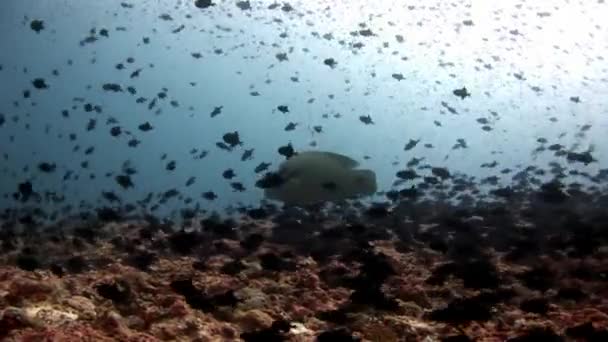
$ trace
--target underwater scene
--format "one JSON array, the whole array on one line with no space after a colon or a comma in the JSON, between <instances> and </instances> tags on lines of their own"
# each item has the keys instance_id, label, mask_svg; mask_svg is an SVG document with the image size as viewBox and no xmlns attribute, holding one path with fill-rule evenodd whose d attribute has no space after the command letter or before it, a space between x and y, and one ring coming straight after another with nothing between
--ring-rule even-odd
<instances>
[{"instance_id":1,"label":"underwater scene","mask_svg":"<svg viewBox=\"0 0 608 342\"><path fill-rule=\"evenodd\" d=\"M437 341L608 341L608 3L604 0L483 1L333 0L1 0L0 5L0 341L242 341L246 342Z\"/></svg>"}]
</instances>

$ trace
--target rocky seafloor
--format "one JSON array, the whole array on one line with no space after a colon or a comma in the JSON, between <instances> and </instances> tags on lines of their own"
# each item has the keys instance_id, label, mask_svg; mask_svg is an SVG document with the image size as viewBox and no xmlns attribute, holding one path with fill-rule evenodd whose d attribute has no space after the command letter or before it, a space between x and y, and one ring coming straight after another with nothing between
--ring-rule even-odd
<instances>
[{"instance_id":1,"label":"rocky seafloor","mask_svg":"<svg viewBox=\"0 0 608 342\"><path fill-rule=\"evenodd\" d=\"M466 210L440 205L416 204L395 209L371 208L356 219L334 219L304 212L261 209L250 210L242 220L212 218L192 219L179 225L148 217L126 219L101 211L95 220L70 219L41 229L30 222L5 222L0 232L0 341L541 341L608 341L608 219L601 206L578 212L570 205L516 208L500 205Z\"/></svg>"}]
</instances>

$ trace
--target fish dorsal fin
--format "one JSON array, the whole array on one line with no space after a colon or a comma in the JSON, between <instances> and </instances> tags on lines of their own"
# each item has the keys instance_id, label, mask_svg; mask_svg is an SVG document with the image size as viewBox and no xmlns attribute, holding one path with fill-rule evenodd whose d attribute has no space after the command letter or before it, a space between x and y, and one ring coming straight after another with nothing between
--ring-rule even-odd
<instances>
[{"instance_id":1,"label":"fish dorsal fin","mask_svg":"<svg viewBox=\"0 0 608 342\"><path fill-rule=\"evenodd\" d=\"M358 166L359 166L359 162L344 155L332 152L314 152L317 153L321 154L326 158L330 159L333 161L337 163L341 166L349 169L353 169Z\"/></svg>"}]
</instances>

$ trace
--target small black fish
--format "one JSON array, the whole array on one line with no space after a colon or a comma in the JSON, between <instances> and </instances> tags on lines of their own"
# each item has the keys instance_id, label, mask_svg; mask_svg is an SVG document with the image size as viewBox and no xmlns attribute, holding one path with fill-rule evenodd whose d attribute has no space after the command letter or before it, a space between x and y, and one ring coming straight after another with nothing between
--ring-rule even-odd
<instances>
[{"instance_id":1,"label":"small black fish","mask_svg":"<svg viewBox=\"0 0 608 342\"><path fill-rule=\"evenodd\" d=\"M54 172L56 169L56 164L52 163L44 162L38 164L38 167L41 172L50 173Z\"/></svg>"},{"instance_id":2,"label":"small black fish","mask_svg":"<svg viewBox=\"0 0 608 342\"><path fill-rule=\"evenodd\" d=\"M515 192L514 191L511 187L504 187L502 188L494 189L490 191L490 195L491 194L495 196L505 198L509 198L513 196Z\"/></svg>"},{"instance_id":3,"label":"small black fish","mask_svg":"<svg viewBox=\"0 0 608 342\"><path fill-rule=\"evenodd\" d=\"M420 195L418 191L415 186L412 186L408 189L403 189L399 191L399 195L401 198L405 198L414 199L418 197Z\"/></svg>"},{"instance_id":4,"label":"small black fish","mask_svg":"<svg viewBox=\"0 0 608 342\"><path fill-rule=\"evenodd\" d=\"M37 78L32 81L32 85L37 89L48 89L49 87L45 80L42 78Z\"/></svg>"},{"instance_id":5,"label":"small black fish","mask_svg":"<svg viewBox=\"0 0 608 342\"><path fill-rule=\"evenodd\" d=\"M204 150L203 149L200 153L195 159L201 159L205 158L208 154L208 151Z\"/></svg>"},{"instance_id":6,"label":"small black fish","mask_svg":"<svg viewBox=\"0 0 608 342\"><path fill-rule=\"evenodd\" d=\"M109 192L103 191L102 193L102 197L108 201L111 202L120 202L120 198L113 192Z\"/></svg>"},{"instance_id":7,"label":"small black fish","mask_svg":"<svg viewBox=\"0 0 608 342\"><path fill-rule=\"evenodd\" d=\"M437 167L433 167L431 170L432 174L442 179L443 180L450 178L451 175L450 174L449 170L446 168Z\"/></svg>"},{"instance_id":8,"label":"small black fish","mask_svg":"<svg viewBox=\"0 0 608 342\"><path fill-rule=\"evenodd\" d=\"M557 150L559 151L555 151L554 155L558 157L564 156L567 155L568 152L564 150Z\"/></svg>"},{"instance_id":9,"label":"small black fish","mask_svg":"<svg viewBox=\"0 0 608 342\"><path fill-rule=\"evenodd\" d=\"M150 110L154 108L157 102L157 98L154 98L148 105L148 109Z\"/></svg>"},{"instance_id":10,"label":"small black fish","mask_svg":"<svg viewBox=\"0 0 608 342\"><path fill-rule=\"evenodd\" d=\"M207 191L202 194L202 197L206 199L211 201L215 200L218 196L213 192L211 191Z\"/></svg>"},{"instance_id":11,"label":"small black fish","mask_svg":"<svg viewBox=\"0 0 608 342\"><path fill-rule=\"evenodd\" d=\"M230 132L223 135L223 141L227 144L232 148L239 145L243 145L243 144L240 140L239 134L238 131L234 131L236 132Z\"/></svg>"},{"instance_id":12,"label":"small black fish","mask_svg":"<svg viewBox=\"0 0 608 342\"><path fill-rule=\"evenodd\" d=\"M276 57L278 61L282 62L284 61L288 61L288 57L286 52L285 54L284 52L282 53L278 53L274 56Z\"/></svg>"},{"instance_id":13,"label":"small black fish","mask_svg":"<svg viewBox=\"0 0 608 342\"><path fill-rule=\"evenodd\" d=\"M189 178L188 179L185 184L187 188L189 186L190 186L194 184L196 180L196 177L193 177L193 176Z\"/></svg>"},{"instance_id":14,"label":"small black fish","mask_svg":"<svg viewBox=\"0 0 608 342\"><path fill-rule=\"evenodd\" d=\"M235 191L242 192L246 191L246 189L242 183L238 182L234 182L230 184L231 186Z\"/></svg>"},{"instance_id":15,"label":"small black fish","mask_svg":"<svg viewBox=\"0 0 608 342\"><path fill-rule=\"evenodd\" d=\"M89 131L93 130L94 128L95 130L96 124L97 123L95 119L89 119L89 122L87 124L86 130Z\"/></svg>"},{"instance_id":16,"label":"small black fish","mask_svg":"<svg viewBox=\"0 0 608 342\"><path fill-rule=\"evenodd\" d=\"M140 69L138 69L134 71L130 74L130 78L134 78L139 77L141 71L142 71L141 67Z\"/></svg>"},{"instance_id":17,"label":"small black fish","mask_svg":"<svg viewBox=\"0 0 608 342\"><path fill-rule=\"evenodd\" d=\"M217 141L216 146L219 148L229 152L232 151L232 148L226 144L222 142L218 142Z\"/></svg>"},{"instance_id":18,"label":"small black fish","mask_svg":"<svg viewBox=\"0 0 608 342\"><path fill-rule=\"evenodd\" d=\"M28 181L17 184L19 185L18 186L18 194L16 194L16 198L20 199L21 202L27 202L31 196L35 194L32 183Z\"/></svg>"},{"instance_id":19,"label":"small black fish","mask_svg":"<svg viewBox=\"0 0 608 342\"><path fill-rule=\"evenodd\" d=\"M173 188L166 191L162 194L162 199L165 200L175 197L179 195L179 191L177 189Z\"/></svg>"},{"instance_id":20,"label":"small black fish","mask_svg":"<svg viewBox=\"0 0 608 342\"><path fill-rule=\"evenodd\" d=\"M359 119L362 122L367 125L374 124L374 123L370 115L366 115L368 116L360 116Z\"/></svg>"},{"instance_id":21,"label":"small black fish","mask_svg":"<svg viewBox=\"0 0 608 342\"><path fill-rule=\"evenodd\" d=\"M291 158L292 156L296 154L291 143L288 143L288 145L285 145L278 148L278 152L279 154L284 156L287 159Z\"/></svg>"},{"instance_id":22,"label":"small black fish","mask_svg":"<svg viewBox=\"0 0 608 342\"><path fill-rule=\"evenodd\" d=\"M254 170L255 173L259 173L264 171L268 169L271 165L271 163L268 163L262 162L256 166Z\"/></svg>"},{"instance_id":23,"label":"small black fish","mask_svg":"<svg viewBox=\"0 0 608 342\"><path fill-rule=\"evenodd\" d=\"M245 11L246 10L251 10L251 6L249 1L238 1L236 4L236 6L240 9Z\"/></svg>"},{"instance_id":24,"label":"small black fish","mask_svg":"<svg viewBox=\"0 0 608 342\"><path fill-rule=\"evenodd\" d=\"M216 5L211 1L213 0L196 0L194 3L196 8L205 9Z\"/></svg>"},{"instance_id":25,"label":"small black fish","mask_svg":"<svg viewBox=\"0 0 608 342\"><path fill-rule=\"evenodd\" d=\"M568 161L573 162L580 162L586 165L597 160L592 157L592 156L590 152L585 152L580 153L572 152L568 152L566 156Z\"/></svg>"},{"instance_id":26,"label":"small black fish","mask_svg":"<svg viewBox=\"0 0 608 342\"><path fill-rule=\"evenodd\" d=\"M115 137L119 136L122 132L122 130L120 126L115 126L111 128L110 132L113 137Z\"/></svg>"},{"instance_id":27,"label":"small black fish","mask_svg":"<svg viewBox=\"0 0 608 342\"><path fill-rule=\"evenodd\" d=\"M402 75L404 74L398 73L393 73L392 76L395 80L400 81L404 80L406 78Z\"/></svg>"},{"instance_id":28,"label":"small black fish","mask_svg":"<svg viewBox=\"0 0 608 342\"><path fill-rule=\"evenodd\" d=\"M136 169L130 166L130 162L129 161L125 161L122 166L122 170L125 174L129 175L133 175L137 173Z\"/></svg>"},{"instance_id":29,"label":"small black fish","mask_svg":"<svg viewBox=\"0 0 608 342\"><path fill-rule=\"evenodd\" d=\"M454 90L453 93L456 96L460 97L461 99L465 99L466 97L470 97L471 95L468 91L466 87L462 87L464 88Z\"/></svg>"},{"instance_id":30,"label":"small black fish","mask_svg":"<svg viewBox=\"0 0 608 342\"><path fill-rule=\"evenodd\" d=\"M191 56L196 59L198 59L202 58L202 54L198 52L193 52L195 53L191 53ZM195 85L191 83L192 87L193 86Z\"/></svg>"},{"instance_id":31,"label":"small black fish","mask_svg":"<svg viewBox=\"0 0 608 342\"><path fill-rule=\"evenodd\" d=\"M223 106L216 106L218 107L214 107L213 111L211 112L210 117L213 118L216 116L220 115L222 112Z\"/></svg>"},{"instance_id":32,"label":"small black fish","mask_svg":"<svg viewBox=\"0 0 608 342\"><path fill-rule=\"evenodd\" d=\"M176 161L172 160L173 161L169 161L166 166L166 170L171 171L175 170L176 166Z\"/></svg>"},{"instance_id":33,"label":"small black fish","mask_svg":"<svg viewBox=\"0 0 608 342\"><path fill-rule=\"evenodd\" d=\"M414 148L420 141L420 139L416 140L410 139L408 143L405 145L404 150L404 151L408 151Z\"/></svg>"},{"instance_id":34,"label":"small black fish","mask_svg":"<svg viewBox=\"0 0 608 342\"><path fill-rule=\"evenodd\" d=\"M37 33L40 33L40 31L44 30L45 26L44 27L44 22L41 20L32 20L30 24L30 28Z\"/></svg>"},{"instance_id":35,"label":"small black fish","mask_svg":"<svg viewBox=\"0 0 608 342\"><path fill-rule=\"evenodd\" d=\"M224 171L223 170L222 177L226 179L231 179L237 176L235 174L233 169L228 169Z\"/></svg>"},{"instance_id":36,"label":"small black fish","mask_svg":"<svg viewBox=\"0 0 608 342\"><path fill-rule=\"evenodd\" d=\"M334 58L326 58L323 63L333 69L334 68L336 67L337 63Z\"/></svg>"},{"instance_id":37,"label":"small black fish","mask_svg":"<svg viewBox=\"0 0 608 342\"><path fill-rule=\"evenodd\" d=\"M294 128L296 128L298 124L296 123L291 122L283 129L286 131L292 131L296 129Z\"/></svg>"},{"instance_id":38,"label":"small black fish","mask_svg":"<svg viewBox=\"0 0 608 342\"><path fill-rule=\"evenodd\" d=\"M118 84L112 83L107 83L102 86L102 87L104 91L120 92L124 92L123 91L122 87Z\"/></svg>"},{"instance_id":39,"label":"small black fish","mask_svg":"<svg viewBox=\"0 0 608 342\"><path fill-rule=\"evenodd\" d=\"M454 149L467 148L468 146L465 139L460 138L458 140L457 138L457 143L452 147L453 151Z\"/></svg>"},{"instance_id":40,"label":"small black fish","mask_svg":"<svg viewBox=\"0 0 608 342\"><path fill-rule=\"evenodd\" d=\"M70 179L73 173L73 171L70 170L66 171L66 172L62 178L63 181L66 181Z\"/></svg>"},{"instance_id":41,"label":"small black fish","mask_svg":"<svg viewBox=\"0 0 608 342\"><path fill-rule=\"evenodd\" d=\"M443 101L441 101L441 105L445 108L451 113L454 114L458 114L458 112L455 108L450 106L447 102Z\"/></svg>"},{"instance_id":42,"label":"small black fish","mask_svg":"<svg viewBox=\"0 0 608 342\"><path fill-rule=\"evenodd\" d=\"M242 155L241 157L241 161L244 161L252 159L253 154L254 150L255 149L246 149Z\"/></svg>"},{"instance_id":43,"label":"small black fish","mask_svg":"<svg viewBox=\"0 0 608 342\"><path fill-rule=\"evenodd\" d=\"M148 122L143 123L145 124L141 124L138 126L139 130L144 131L142 132L147 132L153 129L153 126Z\"/></svg>"},{"instance_id":44,"label":"small black fish","mask_svg":"<svg viewBox=\"0 0 608 342\"><path fill-rule=\"evenodd\" d=\"M407 170L401 170L396 173L396 176L401 179L406 180L412 180L420 177L416 172L415 170L409 169Z\"/></svg>"},{"instance_id":45,"label":"small black fish","mask_svg":"<svg viewBox=\"0 0 608 342\"><path fill-rule=\"evenodd\" d=\"M440 182L439 181L436 177L425 176L427 177L423 177L424 183L432 185L436 185Z\"/></svg>"},{"instance_id":46,"label":"small black fish","mask_svg":"<svg viewBox=\"0 0 608 342\"><path fill-rule=\"evenodd\" d=\"M83 46L87 45L85 44L90 44L95 42L99 39L96 36L92 35L90 36L89 36L80 41L80 45Z\"/></svg>"},{"instance_id":47,"label":"small black fish","mask_svg":"<svg viewBox=\"0 0 608 342\"><path fill-rule=\"evenodd\" d=\"M173 35L174 34L181 32L185 27L185 25L181 24L183 25L181 25L173 30L172 31Z\"/></svg>"},{"instance_id":48,"label":"small black fish","mask_svg":"<svg viewBox=\"0 0 608 342\"><path fill-rule=\"evenodd\" d=\"M128 175L117 175L115 178L115 180L122 188L127 189L134 186L132 182L131 177Z\"/></svg>"},{"instance_id":49,"label":"small black fish","mask_svg":"<svg viewBox=\"0 0 608 342\"><path fill-rule=\"evenodd\" d=\"M287 105L281 105L277 106L277 108L281 113L285 114L289 112L289 109Z\"/></svg>"},{"instance_id":50,"label":"small black fish","mask_svg":"<svg viewBox=\"0 0 608 342\"><path fill-rule=\"evenodd\" d=\"M560 144L553 144L549 146L548 145L548 150L552 151L556 151L561 150L564 146Z\"/></svg>"},{"instance_id":51,"label":"small black fish","mask_svg":"<svg viewBox=\"0 0 608 342\"><path fill-rule=\"evenodd\" d=\"M141 142L141 141L135 138L128 140L128 146L131 147L137 147Z\"/></svg>"}]
</instances>

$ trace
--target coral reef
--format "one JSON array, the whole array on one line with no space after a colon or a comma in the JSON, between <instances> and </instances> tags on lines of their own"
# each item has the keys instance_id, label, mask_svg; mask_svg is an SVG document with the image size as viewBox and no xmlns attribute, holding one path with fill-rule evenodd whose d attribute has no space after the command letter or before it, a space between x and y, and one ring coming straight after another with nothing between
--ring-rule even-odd
<instances>
[{"instance_id":1,"label":"coral reef","mask_svg":"<svg viewBox=\"0 0 608 342\"><path fill-rule=\"evenodd\" d=\"M420 341L477 341L604 340L608 332L608 250L602 246L580 256L566 256L573 244L540 253L519 246L552 242L557 236L528 239L520 226L510 231L495 229L491 216L464 219L453 213L436 224L395 223L388 212L369 222L348 223L281 215L274 218L215 221L205 220L180 229L150 219L103 223L66 222L60 229L50 227L36 234L5 234L0 259L0 339L4 341ZM507 249L498 237L504 235L520 236Z\"/></svg>"}]
</instances>

